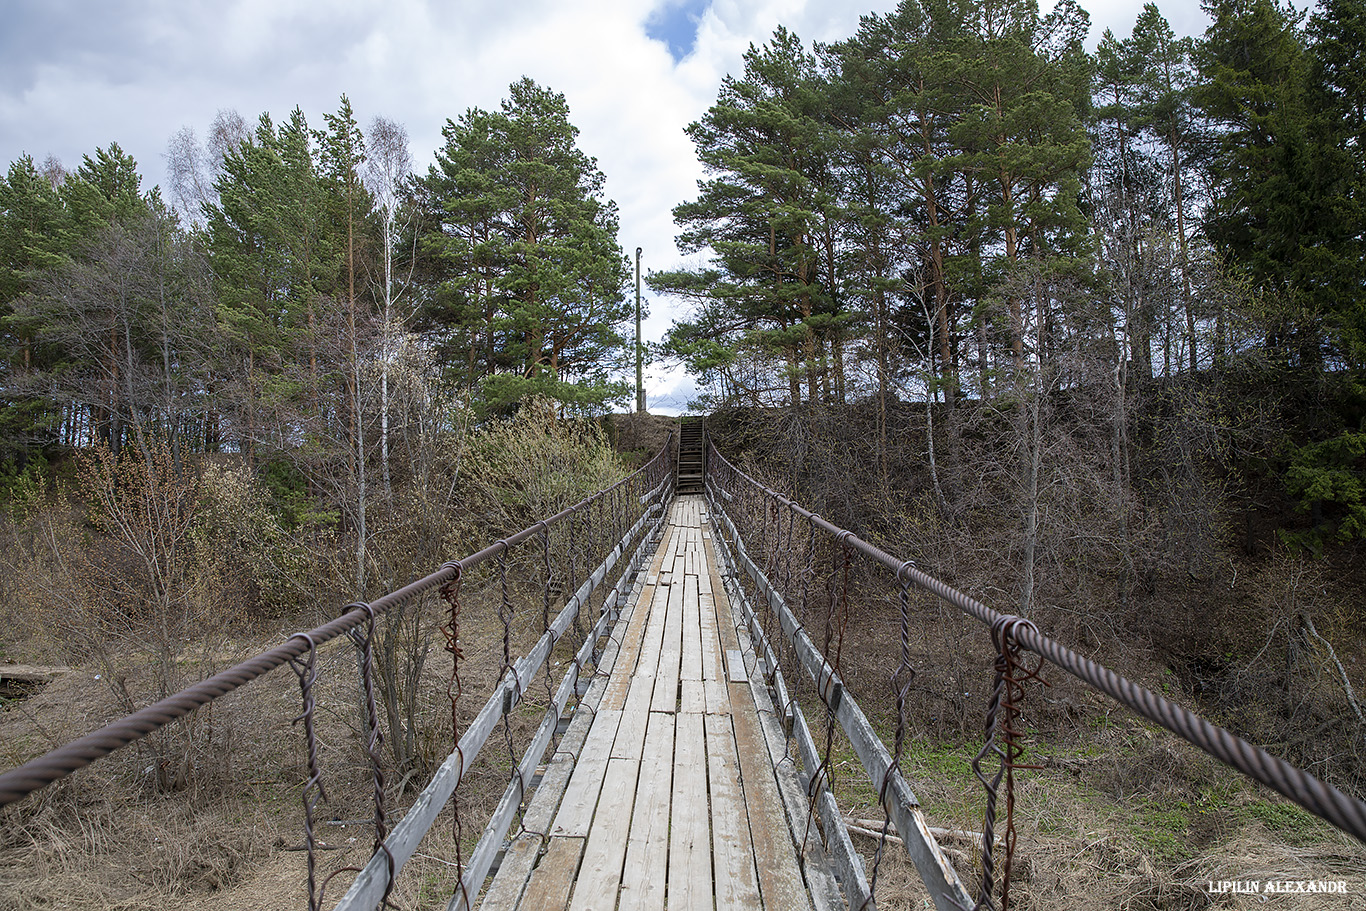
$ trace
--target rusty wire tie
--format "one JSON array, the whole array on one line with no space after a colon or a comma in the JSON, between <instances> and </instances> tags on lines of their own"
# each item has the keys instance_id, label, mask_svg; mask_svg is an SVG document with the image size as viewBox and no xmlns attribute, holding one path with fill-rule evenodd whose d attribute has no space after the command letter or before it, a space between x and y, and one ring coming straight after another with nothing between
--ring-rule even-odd
<instances>
[{"instance_id":1,"label":"rusty wire tie","mask_svg":"<svg viewBox=\"0 0 1366 911\"><path fill-rule=\"evenodd\" d=\"M376 613L372 605L366 602L355 602L345 610L362 609L368 614L363 634L360 627L352 629L349 635L360 651L362 657L361 671L368 729L367 733L366 752L371 764L374 789L374 816L375 836L372 854L384 851L387 863L387 874L385 891L381 899L381 908L388 908L394 877L394 858L386 843L387 823L385 808L385 783L380 751L383 738L379 725L373 678L373 646Z\"/></svg>"},{"instance_id":2,"label":"rusty wire tie","mask_svg":"<svg viewBox=\"0 0 1366 911\"><path fill-rule=\"evenodd\" d=\"M297 633L289 638L302 638L307 644L306 658L290 658L289 664L299 680L303 712L292 720L291 724L304 723L309 778L306 781L301 795L304 811L304 824L307 853L307 886L310 911L319 911L321 897L316 886L316 838L313 828L314 811L319 800L327 801L318 762L318 746L314 721L316 704L312 689L317 679L316 658L317 644L309 633Z\"/></svg>"},{"instance_id":3,"label":"rusty wire tie","mask_svg":"<svg viewBox=\"0 0 1366 911\"><path fill-rule=\"evenodd\" d=\"M983 875L979 896L974 908L994 911L994 852L996 809L1000 784L1004 779L1006 787L1006 819L1001 884L1001 911L1008 911L1011 866L1015 849L1014 806L1014 770L1019 769L1036 769L1041 767L1017 762L1025 751L1019 740L1024 733L1017 727L1025 684L1032 680L1049 685L1041 676L1042 656L1031 669L1021 662L1018 631L1026 629L1037 636L1039 631L1033 622L1014 615L1003 615L994 620L991 629L992 641L997 653L994 663L994 683L985 718L985 740L982 748L972 761L973 772L987 792L983 830L982 865ZM982 762L991 753L997 754L998 768L989 780L981 769Z\"/></svg>"}]
</instances>

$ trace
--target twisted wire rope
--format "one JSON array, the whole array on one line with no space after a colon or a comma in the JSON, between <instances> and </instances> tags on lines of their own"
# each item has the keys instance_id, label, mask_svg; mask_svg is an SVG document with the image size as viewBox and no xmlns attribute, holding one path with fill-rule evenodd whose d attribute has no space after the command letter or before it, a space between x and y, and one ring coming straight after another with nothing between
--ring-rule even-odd
<instances>
[{"instance_id":1,"label":"twisted wire rope","mask_svg":"<svg viewBox=\"0 0 1366 911\"><path fill-rule=\"evenodd\" d=\"M358 607L199 682L0 774L0 807L6 806L160 729L174 721L305 654L310 648L303 636L319 647L365 622L369 612ZM447 585L461 573L497 557L503 543L513 547L582 511L589 502L627 484L634 475L622 479L607 488L501 541L456 561L447 562L433 572L370 603L376 615L403 604L424 593ZM666 467L667 446L639 471L658 478Z\"/></svg>"},{"instance_id":2,"label":"twisted wire rope","mask_svg":"<svg viewBox=\"0 0 1366 911\"><path fill-rule=\"evenodd\" d=\"M1068 648L1026 625L1015 630L1020 645L1088 685L1201 749L1222 762L1270 788L1361 841L1366 842L1366 801L1352 796L1130 680ZM897 575L955 607L990 628L1007 616L868 542L850 534L847 545ZM725 468L716 475L743 481L750 490L787 506L811 523L813 531L818 527L832 536L846 532L736 468L712 445L709 455Z\"/></svg>"}]
</instances>

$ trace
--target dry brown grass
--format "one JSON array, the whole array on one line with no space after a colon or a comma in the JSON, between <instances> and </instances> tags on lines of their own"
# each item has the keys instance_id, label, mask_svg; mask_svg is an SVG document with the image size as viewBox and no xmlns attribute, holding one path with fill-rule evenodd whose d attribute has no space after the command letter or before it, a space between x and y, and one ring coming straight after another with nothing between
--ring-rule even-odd
<instances>
[{"instance_id":1,"label":"dry brown grass","mask_svg":"<svg viewBox=\"0 0 1366 911\"><path fill-rule=\"evenodd\" d=\"M300 796L306 773L302 730L290 722L300 711L297 679L282 668L214 704L211 715L219 730L212 773L191 778L193 785L175 793L157 793L145 773L147 757L130 747L0 813L0 909L52 908L73 911L114 908L298 908L303 901L306 872ZM329 800L319 807L316 833L331 849L319 852L319 880L344 867L364 864L373 840L370 772L362 751L354 651L340 641L319 651L316 695L320 761ZM26 700L0 709L0 762L10 768L122 714L118 702L94 669L75 668ZM461 727L476 713L498 679L503 660L503 627L497 611L495 578L473 574L462 593ZM511 727L511 752L503 730L495 731L461 790L462 849L468 856L506 783L512 753L520 756L546 704L543 684L530 687ZM443 906L455 884L453 819L444 812L395 884L394 900L402 908ZM450 748L449 661L438 645L424 670L421 718L427 750L439 761ZM515 659L539 635L540 607L513 615L509 648ZM390 775L388 812L391 825L405 811L426 779L401 781ZM281 630L262 630L216 655L222 665L279 642ZM354 874L341 872L327 886L328 903L340 898ZM439 641L440 607L430 604L423 623ZM553 658L556 674L563 672L567 642Z\"/></svg>"},{"instance_id":2,"label":"dry brown grass","mask_svg":"<svg viewBox=\"0 0 1366 911\"><path fill-rule=\"evenodd\" d=\"M1019 842L1012 873L1011 907L1023 911L1054 909L1160 911L1262 907L1259 896L1212 892L1210 884L1222 881L1346 880L1349 895L1282 895L1269 899L1269 908L1366 908L1366 847L1164 731L1146 723L1054 669L1046 673L1052 687L1029 687L1024 705L1025 763L1043 767L1017 772L1015 824ZM912 663L917 671L908 702L908 743L901 767L934 827L981 831L985 796L969 765L978 748L991 675L991 656L982 627L924 597L912 601ZM889 745L896 726L888 678L897 661L898 623L890 610L866 607L852 613L845 631L840 672ZM840 806L853 817L881 819L879 804L847 742L837 735L832 760ZM879 869L879 908L929 909L923 885L900 849L892 849ZM1154 690L1177 690L1170 676L1145 653L1134 648L1115 667ZM980 845L952 840L945 842L965 884L974 890L980 878ZM812 688L802 682L797 688L818 745L824 743L824 726ZM854 836L870 867L875 840ZM806 624L818 642L824 635L820 616ZM1088 620L1078 616L1072 635Z\"/></svg>"}]
</instances>

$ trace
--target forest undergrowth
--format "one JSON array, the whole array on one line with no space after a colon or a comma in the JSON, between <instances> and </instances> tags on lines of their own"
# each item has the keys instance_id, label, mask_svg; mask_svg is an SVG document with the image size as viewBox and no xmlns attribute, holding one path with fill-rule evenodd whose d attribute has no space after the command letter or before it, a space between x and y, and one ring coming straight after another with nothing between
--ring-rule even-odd
<instances>
[{"instance_id":1,"label":"forest undergrowth","mask_svg":"<svg viewBox=\"0 0 1366 911\"><path fill-rule=\"evenodd\" d=\"M292 513L289 486L274 489L232 457L211 457L177 468L170 458L118 460L97 451L16 479L0 517L1 665L46 668L53 681L0 704L0 764L7 769L323 622L352 599L348 530L334 517ZM306 864L301 797L308 773L298 678L281 668L160 732L0 812L0 908L295 908L305 899ZM668 420L606 424L557 420L551 409L530 406L511 419L474 428L459 424L426 447L374 519L368 551L371 598L557 512L623 476L667 439ZM451 658L442 650L446 603L434 593L378 620L375 647L388 825L399 819L452 747ZM325 793L313 828L321 844L318 880L368 859L374 835L371 772L364 745L355 649L343 646L319 650L316 720ZM448 809L394 885L396 907L444 906L453 888L457 838L467 857L542 713L572 650L569 636L550 660L544 684L531 687L507 730L495 733L461 789L459 830ZM541 633L540 548L509 560L507 581L514 604L537 604L502 621L501 575L486 566L462 580L458 720L462 731L499 679L506 653L523 654ZM341 873L326 886L328 906L343 894L353 874ZM608 442L608 433L628 450L622 459Z\"/></svg>"},{"instance_id":2,"label":"forest undergrowth","mask_svg":"<svg viewBox=\"0 0 1366 911\"><path fill-rule=\"evenodd\" d=\"M1009 410L964 403L933 416L935 447L929 447L925 406L901 404L880 416L875 403L839 409L736 410L712 414L708 427L719 449L777 491L1004 613L1021 613L1058 641L1357 796L1366 795L1366 725L1360 711L1366 684L1366 622L1360 543L1306 547L1322 517L1301 508L1282 480L1287 456L1335 406L1308 407L1291 392L1252 395L1257 384L1228 375L1149 388L1126 422L1133 437L1116 445L1083 389L1057 395L1041 408L1037 495L1020 482L1021 428ZM1366 890L1366 846L1050 666L1025 692L1022 770L1017 773L1012 908L1153 908L1257 907L1266 896L1211 892L1218 881L1345 880L1354 896L1277 896L1277 907L1359 907ZM916 673L908 693L904 768L933 826L981 832L984 794L969 765L980 746L994 658L988 631L956 609L922 594L912 599L911 663ZM899 621L892 597L875 597L853 610L843 636L842 675L891 744L897 720L888 675L898 664ZM882 815L855 757L836 737L844 812L876 822ZM980 846L946 842L966 883L976 883ZM887 880L907 884L904 898L880 906L922 908L912 869ZM1037 516L1033 572L1024 572L1029 511ZM870 864L877 840L864 838ZM1119 472L1114 453L1128 453Z\"/></svg>"}]
</instances>

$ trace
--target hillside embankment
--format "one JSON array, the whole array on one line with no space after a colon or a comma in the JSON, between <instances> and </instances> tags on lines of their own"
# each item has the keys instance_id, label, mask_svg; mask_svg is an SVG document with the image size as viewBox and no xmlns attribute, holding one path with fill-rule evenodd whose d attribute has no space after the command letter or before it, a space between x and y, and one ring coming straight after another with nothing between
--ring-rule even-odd
<instances>
[{"instance_id":1,"label":"hillside embankment","mask_svg":"<svg viewBox=\"0 0 1366 911\"><path fill-rule=\"evenodd\" d=\"M1360 697L1366 690L1366 607L1361 544L1300 547L1314 521L1286 491L1273 414L1239 427L1228 412L1248 417L1246 402L1211 408L1207 390L1169 388L1147 398L1158 405L1131 415L1128 438L1117 438L1078 395L1052 400L1043 419L964 403L927 414L924 404L726 411L710 415L708 427L716 446L769 486L1001 611L1023 614L1067 645L1358 796L1366 792L1366 726ZM1015 821L1019 837L1021 907L1186 908L1256 906L1266 895L1216 891L1221 880L1348 879L1357 897L1301 899L1304 907L1351 907L1366 900L1366 852L1360 844L1052 668L1025 705L1025 771L1018 772ZM968 765L980 744L993 654L984 629L953 610L931 602L913 607L915 665L906 769L931 818L951 828L980 828L983 794ZM887 669L898 666L895 607L886 601L852 612L843 669L855 693L885 692ZM876 797L851 784L845 799L855 814L878 816Z\"/></svg>"}]
</instances>

